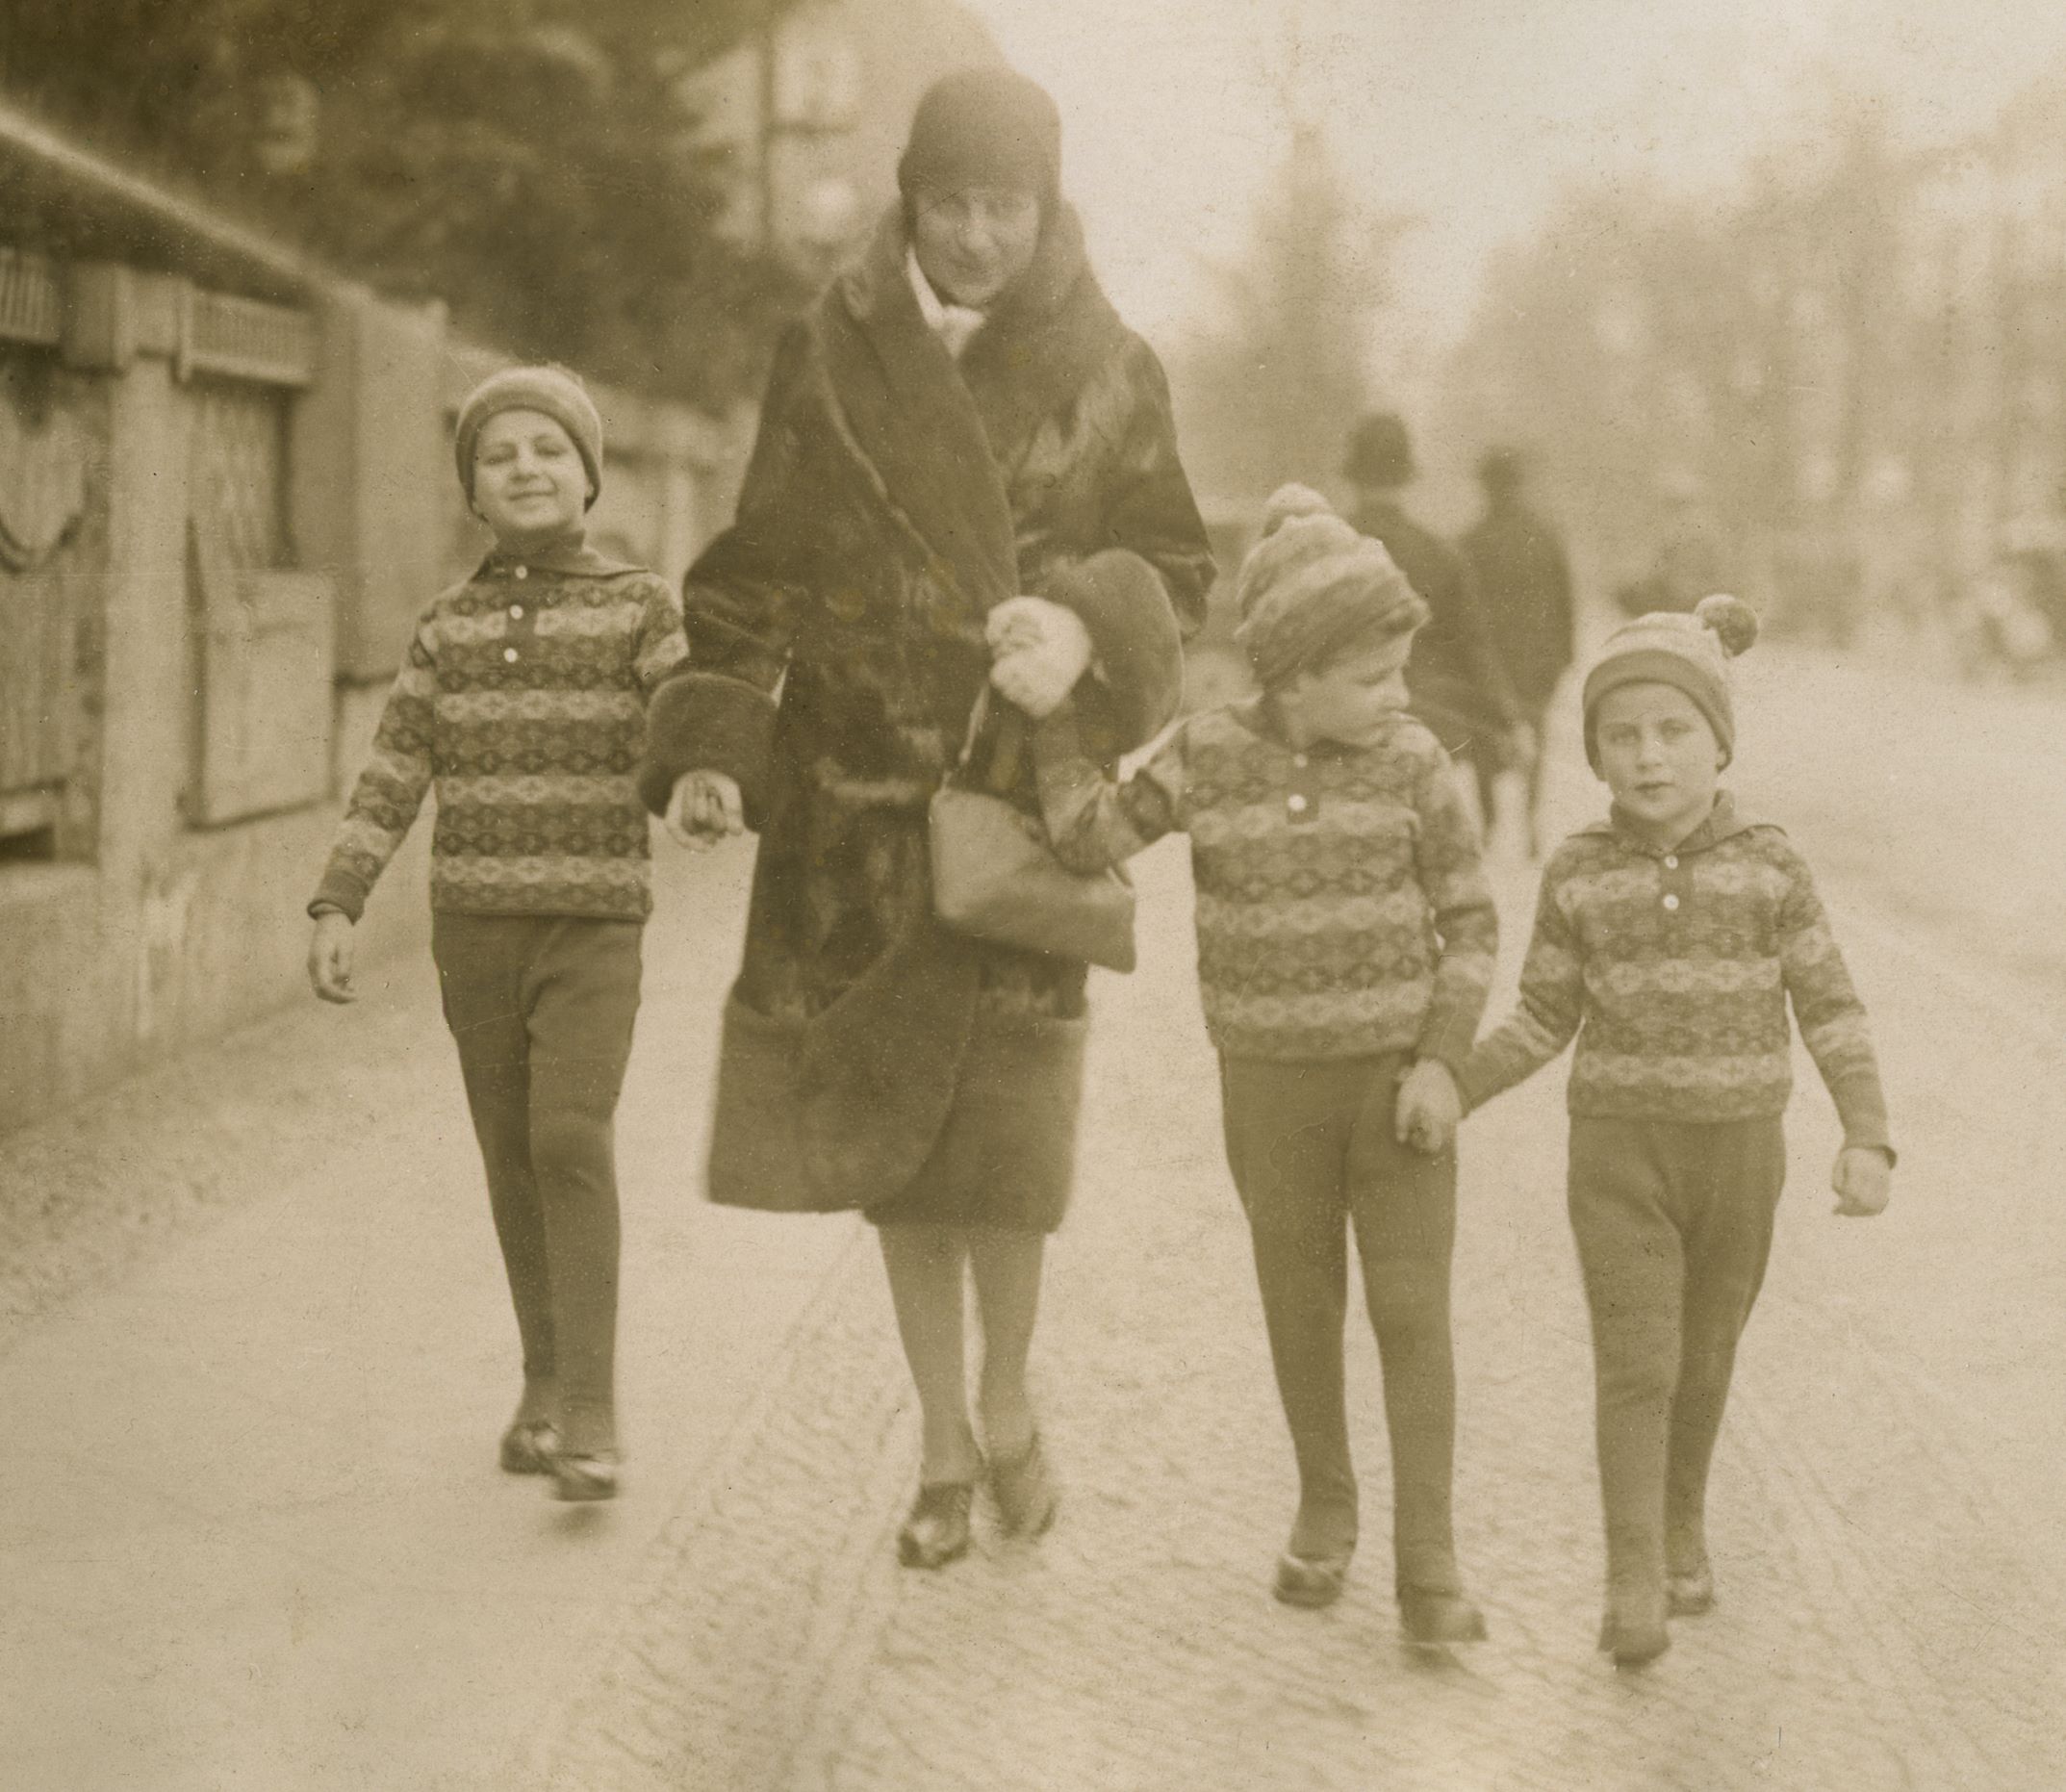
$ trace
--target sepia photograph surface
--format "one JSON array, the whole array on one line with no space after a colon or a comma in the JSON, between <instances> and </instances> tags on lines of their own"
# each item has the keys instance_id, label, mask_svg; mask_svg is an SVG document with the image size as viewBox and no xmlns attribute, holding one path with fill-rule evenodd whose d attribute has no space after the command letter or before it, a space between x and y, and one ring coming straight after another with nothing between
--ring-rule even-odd
<instances>
[{"instance_id":1,"label":"sepia photograph surface","mask_svg":"<svg viewBox=\"0 0 2066 1792\"><path fill-rule=\"evenodd\" d=\"M2049 1792L2066 1771L2066 12L2029 0L0 0L0 1786L31 1792Z\"/></svg>"}]
</instances>

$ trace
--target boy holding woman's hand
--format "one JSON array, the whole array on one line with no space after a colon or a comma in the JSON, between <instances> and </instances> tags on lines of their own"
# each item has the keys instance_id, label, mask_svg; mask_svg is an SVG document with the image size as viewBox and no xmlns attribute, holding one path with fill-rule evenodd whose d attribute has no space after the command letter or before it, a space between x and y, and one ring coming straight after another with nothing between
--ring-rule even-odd
<instances>
[{"instance_id":1,"label":"boy holding woman's hand","mask_svg":"<svg viewBox=\"0 0 2066 1792\"><path fill-rule=\"evenodd\" d=\"M1894 1155L1868 1025L1804 861L1777 828L1742 815L1718 781L1736 738L1726 662L1755 641L1756 616L1734 598L1710 596L1692 616L1666 612L1638 618L1612 635L1585 681L1587 756L1614 796L1610 816L1566 840L1546 866L1516 1013L1474 1048L1453 1080L1439 1066L1401 1100L1399 1134L1447 1139L1461 1115L1543 1067L1577 1037L1569 1089L1569 1210L1592 1313L1609 1581L1601 1645L1621 1666L1640 1666L1669 1647L1666 1618L1705 1612L1715 1597L1703 1524L1707 1477L1741 1335L1762 1283L1784 1170L1782 1117L1792 1084L1788 1002L1836 1107L1846 1135L1832 1176L1839 1214L1868 1217L1887 1206Z\"/></svg>"}]
</instances>

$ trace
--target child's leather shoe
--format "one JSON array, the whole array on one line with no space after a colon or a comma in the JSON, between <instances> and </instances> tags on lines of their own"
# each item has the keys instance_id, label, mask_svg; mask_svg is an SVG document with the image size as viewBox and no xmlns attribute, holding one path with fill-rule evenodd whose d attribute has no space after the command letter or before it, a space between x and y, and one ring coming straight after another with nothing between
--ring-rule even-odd
<instances>
[{"instance_id":1,"label":"child's leather shoe","mask_svg":"<svg viewBox=\"0 0 2066 1792\"><path fill-rule=\"evenodd\" d=\"M922 1484L898 1536L899 1561L905 1566L937 1570L966 1554L971 1543L970 1513L975 1487L973 1480Z\"/></svg>"},{"instance_id":2,"label":"child's leather shoe","mask_svg":"<svg viewBox=\"0 0 2066 1792\"><path fill-rule=\"evenodd\" d=\"M1662 1655L1670 1648L1670 1635L1662 1609L1637 1611L1611 1602L1604 1615L1598 1641L1600 1651L1611 1655L1618 1670L1642 1668Z\"/></svg>"}]
</instances>

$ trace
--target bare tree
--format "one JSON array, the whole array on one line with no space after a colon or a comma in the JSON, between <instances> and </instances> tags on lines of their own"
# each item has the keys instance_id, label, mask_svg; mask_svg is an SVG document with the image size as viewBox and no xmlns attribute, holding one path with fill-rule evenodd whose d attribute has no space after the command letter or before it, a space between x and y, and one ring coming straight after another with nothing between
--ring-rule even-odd
<instances>
[{"instance_id":1,"label":"bare tree","mask_svg":"<svg viewBox=\"0 0 2066 1792\"><path fill-rule=\"evenodd\" d=\"M1390 295L1390 264L1393 245L1413 220L1365 208L1345 184L1317 126L1302 124L1257 211L1250 245L1238 263L1212 267L1222 307L1221 324L1177 365L1184 406L1187 460L1208 501L1245 509L1287 478L1320 483L1336 471L1347 427L1371 401L1370 352L1374 327Z\"/></svg>"},{"instance_id":2,"label":"bare tree","mask_svg":"<svg viewBox=\"0 0 2066 1792\"><path fill-rule=\"evenodd\" d=\"M697 147L685 74L794 2L790 0L0 0L0 94L85 139L314 251L392 293L446 298L461 325L521 354L564 359L648 390L716 399L757 384L757 362L790 294L782 269L728 241L720 226L724 201L706 152ZM14 205L0 221L0 240L115 254L135 245L65 242L76 220Z\"/></svg>"}]
</instances>

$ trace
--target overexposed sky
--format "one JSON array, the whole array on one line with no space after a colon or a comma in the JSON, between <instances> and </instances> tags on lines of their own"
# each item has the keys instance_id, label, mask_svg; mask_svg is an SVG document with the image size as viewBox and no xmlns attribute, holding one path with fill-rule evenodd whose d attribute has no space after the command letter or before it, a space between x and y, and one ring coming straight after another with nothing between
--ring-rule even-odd
<instances>
[{"instance_id":1,"label":"overexposed sky","mask_svg":"<svg viewBox=\"0 0 2066 1792\"><path fill-rule=\"evenodd\" d=\"M1463 330L1486 258L1500 243L1525 237L1569 182L1655 179L1684 190L1722 189L1760 146L1802 133L1843 92L1881 105L1901 139L1944 141L1981 124L2005 98L2066 58L2066 5L2059 0L970 0L1013 62L1054 91L1065 118L1065 185L1086 216L1099 272L1126 316L1152 338L1171 343L1211 309L1197 256L1238 251L1259 183L1284 150L1294 106L1325 123L1339 162L1373 206L1418 215L1398 267L1403 327L1432 351Z\"/></svg>"}]
</instances>

